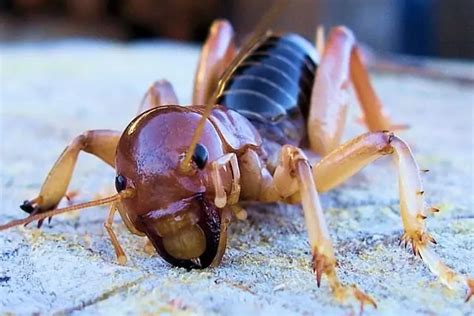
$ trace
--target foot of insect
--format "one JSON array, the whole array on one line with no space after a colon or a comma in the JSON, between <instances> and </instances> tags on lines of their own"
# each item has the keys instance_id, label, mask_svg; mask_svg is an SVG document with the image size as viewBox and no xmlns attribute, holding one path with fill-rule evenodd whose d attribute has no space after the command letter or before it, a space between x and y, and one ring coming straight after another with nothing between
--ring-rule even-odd
<instances>
[{"instance_id":1,"label":"foot of insect","mask_svg":"<svg viewBox=\"0 0 474 316\"><path fill-rule=\"evenodd\" d=\"M400 246L403 242L406 249L407 245L411 244L413 253L413 255L421 257L420 252L420 248L429 243L437 244L436 240L428 233L423 231L406 231L401 237L399 243Z\"/></svg>"},{"instance_id":2,"label":"foot of insect","mask_svg":"<svg viewBox=\"0 0 474 316\"><path fill-rule=\"evenodd\" d=\"M31 200L25 200L20 206L20 208L31 216L52 210L56 208L56 205L46 207L41 205L43 200L41 196L39 196ZM41 227L44 221L44 219L39 221L38 220L37 228ZM48 223L52 222L51 221L51 217L48 218Z\"/></svg>"},{"instance_id":3,"label":"foot of insect","mask_svg":"<svg viewBox=\"0 0 474 316\"><path fill-rule=\"evenodd\" d=\"M474 279L467 279L466 283L467 283L468 288L468 292L467 296L465 300L465 302L468 302L473 295L474 297Z\"/></svg>"},{"instance_id":4,"label":"foot of insect","mask_svg":"<svg viewBox=\"0 0 474 316\"><path fill-rule=\"evenodd\" d=\"M330 256L326 255L315 250L313 253L313 261L312 259L313 270L316 276L318 287L320 286L322 276L326 275L329 285L334 296L340 303L344 304L352 300L356 300L360 306L360 312L362 315L365 305L371 305L377 309L377 305L374 299L362 291L358 289L356 285L352 285L346 286L341 283L337 276L335 268L336 260Z\"/></svg>"},{"instance_id":5,"label":"foot of insect","mask_svg":"<svg viewBox=\"0 0 474 316\"><path fill-rule=\"evenodd\" d=\"M439 281L449 288L453 290L467 290L467 295L465 300L467 303L474 294L474 279L468 277L457 272L449 267L443 262L441 258L436 255L431 246L426 240L418 242L415 247L415 250L417 254L423 261L428 267L432 273L438 277Z\"/></svg>"}]
</instances>

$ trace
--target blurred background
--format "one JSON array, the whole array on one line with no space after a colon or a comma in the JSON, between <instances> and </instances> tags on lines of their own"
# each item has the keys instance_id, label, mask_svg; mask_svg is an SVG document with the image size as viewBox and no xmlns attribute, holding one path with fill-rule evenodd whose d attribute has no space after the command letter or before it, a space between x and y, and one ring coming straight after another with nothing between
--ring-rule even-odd
<instances>
[{"instance_id":1,"label":"blurred background","mask_svg":"<svg viewBox=\"0 0 474 316\"><path fill-rule=\"evenodd\" d=\"M0 41L40 41L59 38L86 37L123 41L127 42L162 38L183 41L201 42L205 39L209 25L216 18L221 17L229 19L233 24L240 39L251 32L258 20L272 4L274 0L71 0L0 0ZM353 30L360 41L379 52L470 59L474 57L474 0L290 0L290 4L275 26L276 30L298 32L310 39L314 39L314 32L317 25L322 24L327 28L339 24L345 24Z\"/></svg>"}]
</instances>

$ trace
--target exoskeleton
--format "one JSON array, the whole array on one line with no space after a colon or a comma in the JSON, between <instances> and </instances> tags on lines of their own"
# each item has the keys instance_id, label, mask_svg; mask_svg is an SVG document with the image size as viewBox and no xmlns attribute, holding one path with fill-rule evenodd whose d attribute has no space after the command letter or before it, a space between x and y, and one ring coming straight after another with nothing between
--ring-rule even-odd
<instances>
[{"instance_id":1,"label":"exoskeleton","mask_svg":"<svg viewBox=\"0 0 474 316\"><path fill-rule=\"evenodd\" d=\"M49 173L37 197L24 203L21 208L32 215L26 219L0 226L0 230L29 222L79 208L103 204L111 204L105 225L120 264L126 264L127 258L112 229L113 215L118 212L131 233L147 237L161 257L173 265L188 268L203 268L219 265L226 247L227 229L233 214L244 218L245 212L238 204L243 201L302 203L312 254L312 265L319 285L324 274L334 294L341 299L352 296L362 304L375 304L374 300L355 287L342 285L336 274L336 260L330 236L318 195L339 185L369 163L382 156L392 156L398 169L401 216L405 232L401 240L412 245L413 253L420 256L434 274L449 287L459 283L467 285L472 297L474 281L448 268L432 251L433 239L426 230L424 196L419 169L407 144L392 132L397 126L392 125L372 87L353 35L345 26L331 29L326 45L320 35L317 48L299 35L266 33L258 37L239 53L234 42L232 28L228 22L220 20L214 23L202 50L195 79L193 105L181 107L170 84L165 80L158 81L150 87L141 103L138 114L123 131L91 130L76 137L60 156ZM97 156L116 170L115 184L118 195L63 209L56 209L66 192L80 150ZM356 92L369 132L340 145L347 107L347 90L352 86Z\"/></svg>"}]
</instances>

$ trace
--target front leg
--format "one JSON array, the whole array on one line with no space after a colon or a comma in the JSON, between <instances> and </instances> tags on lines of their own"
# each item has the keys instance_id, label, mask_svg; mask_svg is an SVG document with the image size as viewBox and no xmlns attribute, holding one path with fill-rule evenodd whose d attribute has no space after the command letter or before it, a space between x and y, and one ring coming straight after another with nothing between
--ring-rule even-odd
<instances>
[{"instance_id":1,"label":"front leg","mask_svg":"<svg viewBox=\"0 0 474 316\"><path fill-rule=\"evenodd\" d=\"M361 291L355 286L343 286L336 274L336 260L330 235L320 202L315 183L308 160L301 149L286 144L281 151L281 161L275 172L271 183L266 186L261 195L267 202L280 200L293 202L301 200L313 258L312 263L313 269L316 275L317 283L319 288L322 275L326 275L331 289L336 298L343 302L351 298L356 299L360 304L362 310L365 304L369 304L376 307L376 303L372 298Z\"/></svg>"},{"instance_id":2,"label":"front leg","mask_svg":"<svg viewBox=\"0 0 474 316\"><path fill-rule=\"evenodd\" d=\"M116 149L121 133L116 131L106 130L90 130L76 137L60 156L48 174L42 186L39 195L35 198L25 202L20 206L23 210L31 214L41 213L56 208L62 198L66 195L66 191L72 176L73 171L80 151L88 152L98 157L111 166L115 167L115 155ZM41 227L42 220L39 224Z\"/></svg>"},{"instance_id":3,"label":"front leg","mask_svg":"<svg viewBox=\"0 0 474 316\"><path fill-rule=\"evenodd\" d=\"M113 246L116 253L117 260L120 265L125 265L127 262L127 257L120 243L117 238L112 226L115 213L117 210L116 204L114 202L110 207L108 216L105 222L104 221L104 226L109 236L109 238Z\"/></svg>"}]
</instances>

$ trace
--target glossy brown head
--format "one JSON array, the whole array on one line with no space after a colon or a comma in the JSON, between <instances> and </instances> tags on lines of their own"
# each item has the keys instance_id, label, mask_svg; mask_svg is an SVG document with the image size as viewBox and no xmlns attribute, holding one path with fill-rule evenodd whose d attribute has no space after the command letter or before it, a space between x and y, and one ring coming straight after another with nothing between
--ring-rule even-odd
<instances>
[{"instance_id":1,"label":"glossy brown head","mask_svg":"<svg viewBox=\"0 0 474 316\"><path fill-rule=\"evenodd\" d=\"M221 229L221 211L214 204L214 189L211 182L211 162L224 155L224 146L214 125L208 120L205 125L202 136L193 156L191 169L184 172L179 166L188 147L201 114L189 108L176 106L167 106L153 109L144 113L132 121L123 133L117 149L116 160L116 168L117 172L116 185L118 191L131 187L135 194L122 202L130 218L136 227L148 236L160 255L167 261L174 265L189 268L203 268L209 266L218 253ZM225 178L231 177L230 173Z\"/></svg>"}]
</instances>

